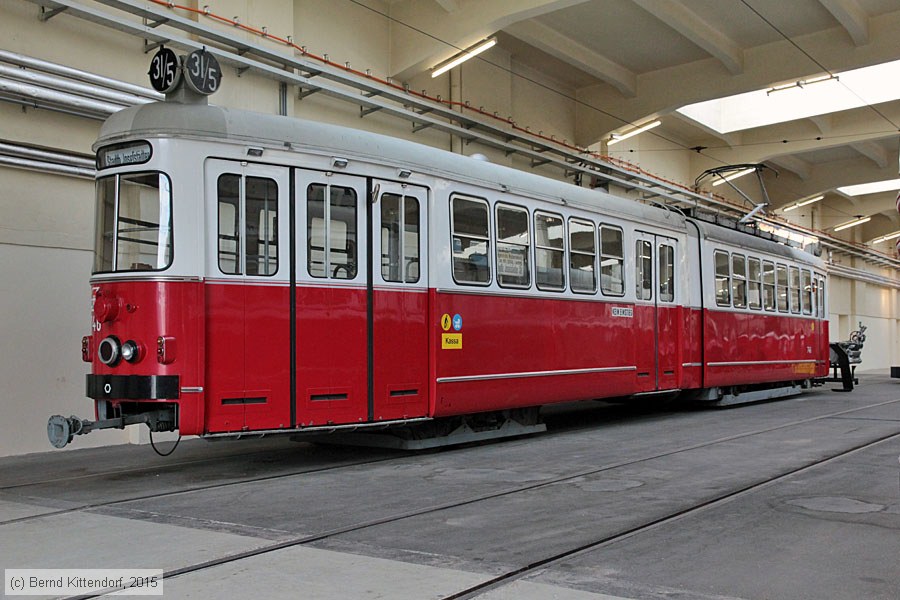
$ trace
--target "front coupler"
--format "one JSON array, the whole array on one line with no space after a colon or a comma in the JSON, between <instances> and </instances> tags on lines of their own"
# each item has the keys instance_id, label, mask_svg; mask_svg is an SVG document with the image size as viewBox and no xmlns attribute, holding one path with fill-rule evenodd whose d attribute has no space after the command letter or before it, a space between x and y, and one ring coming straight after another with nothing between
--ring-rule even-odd
<instances>
[{"instance_id":1,"label":"front coupler","mask_svg":"<svg viewBox=\"0 0 900 600\"><path fill-rule=\"evenodd\" d=\"M176 410L173 405L166 408L140 413L93 421L73 416L67 418L60 415L55 415L49 418L47 428L49 441L55 448L63 448L77 435L87 434L93 430L114 428L121 429L128 425L146 423L151 431L174 431L176 427Z\"/></svg>"}]
</instances>

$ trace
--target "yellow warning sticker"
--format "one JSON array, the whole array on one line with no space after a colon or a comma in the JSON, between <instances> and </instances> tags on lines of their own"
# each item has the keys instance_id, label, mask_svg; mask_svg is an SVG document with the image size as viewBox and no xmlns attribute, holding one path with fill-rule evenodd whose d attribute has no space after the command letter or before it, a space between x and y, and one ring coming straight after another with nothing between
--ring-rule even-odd
<instances>
[{"instance_id":1,"label":"yellow warning sticker","mask_svg":"<svg viewBox=\"0 0 900 600\"><path fill-rule=\"evenodd\" d=\"M456 333L450 334L446 333L442 335L442 349L462 349L462 333Z\"/></svg>"},{"instance_id":2,"label":"yellow warning sticker","mask_svg":"<svg viewBox=\"0 0 900 600\"><path fill-rule=\"evenodd\" d=\"M815 374L816 368L816 364L813 362L808 362L804 363L793 364L793 372L796 374L811 375Z\"/></svg>"},{"instance_id":3,"label":"yellow warning sticker","mask_svg":"<svg viewBox=\"0 0 900 600\"><path fill-rule=\"evenodd\" d=\"M445 313L441 318L441 326L444 331L448 331L452 324L452 320L450 315Z\"/></svg>"}]
</instances>

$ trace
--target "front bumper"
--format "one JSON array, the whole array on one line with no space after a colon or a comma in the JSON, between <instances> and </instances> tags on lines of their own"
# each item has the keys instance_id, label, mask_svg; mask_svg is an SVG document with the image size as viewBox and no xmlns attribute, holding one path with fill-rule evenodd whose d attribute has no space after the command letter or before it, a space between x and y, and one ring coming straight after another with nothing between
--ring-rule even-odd
<instances>
[{"instance_id":1,"label":"front bumper","mask_svg":"<svg viewBox=\"0 0 900 600\"><path fill-rule=\"evenodd\" d=\"M180 398L180 388L179 375L101 375L87 374L86 379L86 396L95 400L171 400Z\"/></svg>"}]
</instances>

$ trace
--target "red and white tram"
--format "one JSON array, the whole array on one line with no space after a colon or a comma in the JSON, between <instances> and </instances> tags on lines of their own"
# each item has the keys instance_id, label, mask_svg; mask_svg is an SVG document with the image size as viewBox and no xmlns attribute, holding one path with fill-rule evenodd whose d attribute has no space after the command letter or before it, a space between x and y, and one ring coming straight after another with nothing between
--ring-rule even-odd
<instances>
[{"instance_id":1,"label":"red and white tram","mask_svg":"<svg viewBox=\"0 0 900 600\"><path fill-rule=\"evenodd\" d=\"M558 402L681 392L714 400L748 390L792 391L828 374L829 352L824 263L814 256L777 243L614 196L410 142L330 125L190 103L162 102L122 110L106 121L95 147L98 159L95 262L92 276L93 332L82 341L83 359L91 363L86 393L96 404L96 421L53 417L48 427L53 444L62 448L77 433L135 423L202 436L333 430L346 426L400 424L522 409Z\"/></svg>"}]
</instances>

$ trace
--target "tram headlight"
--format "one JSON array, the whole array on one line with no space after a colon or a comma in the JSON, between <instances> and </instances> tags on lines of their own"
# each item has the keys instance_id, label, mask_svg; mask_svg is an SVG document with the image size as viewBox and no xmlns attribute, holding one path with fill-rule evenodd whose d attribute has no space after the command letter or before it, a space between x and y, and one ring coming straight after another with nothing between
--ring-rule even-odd
<instances>
[{"instance_id":1,"label":"tram headlight","mask_svg":"<svg viewBox=\"0 0 900 600\"><path fill-rule=\"evenodd\" d=\"M101 341L97 349L97 356L101 363L111 367L117 365L122 356L121 344L118 338L114 336L108 336Z\"/></svg>"},{"instance_id":2,"label":"tram headlight","mask_svg":"<svg viewBox=\"0 0 900 600\"><path fill-rule=\"evenodd\" d=\"M139 344L133 340L128 340L121 346L121 354L123 359L130 363L134 363L139 361L141 357L141 353Z\"/></svg>"}]
</instances>

